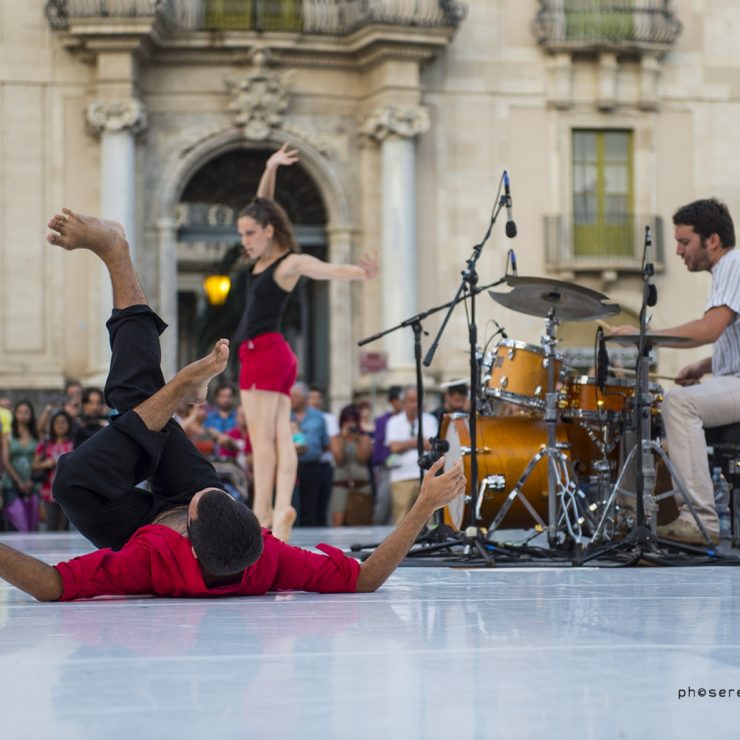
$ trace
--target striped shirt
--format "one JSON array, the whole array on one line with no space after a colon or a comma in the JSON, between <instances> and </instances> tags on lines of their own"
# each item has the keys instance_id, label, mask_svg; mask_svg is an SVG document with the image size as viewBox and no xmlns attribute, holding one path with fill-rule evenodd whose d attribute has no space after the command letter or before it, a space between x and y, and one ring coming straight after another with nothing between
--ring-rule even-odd
<instances>
[{"instance_id":1,"label":"striped shirt","mask_svg":"<svg viewBox=\"0 0 740 740\"><path fill-rule=\"evenodd\" d=\"M730 250L712 267L712 287L705 311L715 307L726 306L734 312L735 316L733 320L713 345L712 360L712 372L714 376L740 376L740 322L736 319L740 313L740 252L736 250Z\"/></svg>"}]
</instances>

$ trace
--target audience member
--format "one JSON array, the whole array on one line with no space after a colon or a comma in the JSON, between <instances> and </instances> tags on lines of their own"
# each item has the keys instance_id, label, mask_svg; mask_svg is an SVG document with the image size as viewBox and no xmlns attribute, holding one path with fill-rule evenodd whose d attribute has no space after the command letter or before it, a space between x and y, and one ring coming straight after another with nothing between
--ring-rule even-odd
<instances>
[{"instance_id":1,"label":"audience member","mask_svg":"<svg viewBox=\"0 0 740 740\"><path fill-rule=\"evenodd\" d=\"M37 425L33 407L29 401L21 400L14 407L10 434L2 434L2 457L4 468L2 483L4 506L3 512L6 525L13 530L21 532L35 531L38 525L39 511L38 495L35 484L32 479L32 465L38 441Z\"/></svg>"},{"instance_id":2,"label":"audience member","mask_svg":"<svg viewBox=\"0 0 740 740\"><path fill-rule=\"evenodd\" d=\"M78 447L84 442L107 425L108 416L104 401L103 393L99 388L91 387L83 390L81 401L81 410L74 436L74 447ZM69 396L70 401L74 402L74 396Z\"/></svg>"},{"instance_id":3,"label":"audience member","mask_svg":"<svg viewBox=\"0 0 740 740\"><path fill-rule=\"evenodd\" d=\"M419 421L417 415L417 391L415 386L405 388L403 402L403 411L389 418L386 429L386 442L395 461L390 470L391 496L395 525L399 523L410 509L418 496L420 488L420 469L418 465L417 437ZM430 413L423 413L421 421L424 450L429 450L431 446L429 439L437 434L437 421Z\"/></svg>"},{"instance_id":4,"label":"audience member","mask_svg":"<svg viewBox=\"0 0 740 740\"><path fill-rule=\"evenodd\" d=\"M334 479L331 495L331 526L354 525L371 525L373 520L373 498L368 463L372 453L372 440L361 428L361 411L356 405L348 405L341 411L339 422L340 432L331 438L331 448L336 464Z\"/></svg>"},{"instance_id":5,"label":"audience member","mask_svg":"<svg viewBox=\"0 0 740 740\"><path fill-rule=\"evenodd\" d=\"M298 526L326 526L327 522L329 500L331 492L322 467L321 457L323 452L329 448L329 439L323 414L308 405L308 388L303 382L297 382L292 386L291 395L292 419L297 422L306 449L298 458Z\"/></svg>"},{"instance_id":6,"label":"audience member","mask_svg":"<svg viewBox=\"0 0 740 740\"><path fill-rule=\"evenodd\" d=\"M67 529L67 519L63 510L53 497L52 488L56 474L57 462L62 455L72 451L74 447L72 439L72 420L67 412L59 408L51 417L49 424L50 432L37 446L32 466L33 478L39 478L41 501L47 531L62 531Z\"/></svg>"},{"instance_id":7,"label":"audience member","mask_svg":"<svg viewBox=\"0 0 740 740\"><path fill-rule=\"evenodd\" d=\"M402 410L403 404L401 386L390 386L388 393L388 402L391 409L375 419L375 423L373 447L371 462L375 490L374 523L381 525L389 524L391 519L391 501L390 472L387 463L391 453L386 443L386 428L389 419Z\"/></svg>"}]
</instances>

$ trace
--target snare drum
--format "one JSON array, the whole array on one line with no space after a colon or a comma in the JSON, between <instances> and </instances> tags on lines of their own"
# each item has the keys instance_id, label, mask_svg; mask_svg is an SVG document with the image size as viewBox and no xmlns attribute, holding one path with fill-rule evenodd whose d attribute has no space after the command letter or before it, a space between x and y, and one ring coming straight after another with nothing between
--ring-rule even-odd
<instances>
[{"instance_id":1,"label":"snare drum","mask_svg":"<svg viewBox=\"0 0 740 740\"><path fill-rule=\"evenodd\" d=\"M479 417L477 423L477 456L479 487L484 484L484 493L478 504L476 523L483 526L490 526L508 495L517 484L532 457L547 444L547 427L544 421L523 417ZM470 465L472 456L468 414L448 414L443 417L438 436L449 443L449 449L445 454L445 467L449 469L462 455L467 482L466 494L470 496ZM548 515L548 495L547 458L542 458L535 466L522 488L522 493L545 523ZM470 508L461 494L442 511L445 523L458 530L468 525ZM513 504L500 524L501 528L532 528L536 522L518 498ZM568 440L565 424L557 424L556 441L565 447Z\"/></svg>"},{"instance_id":2,"label":"snare drum","mask_svg":"<svg viewBox=\"0 0 740 740\"><path fill-rule=\"evenodd\" d=\"M598 386L594 377L588 376L578 376L567 378L564 391L564 404L563 417L581 419L588 421L600 421L620 417L627 411L629 400L634 397L635 385L633 380L623 379L612 377L607 378L603 392Z\"/></svg>"},{"instance_id":3,"label":"snare drum","mask_svg":"<svg viewBox=\"0 0 740 740\"><path fill-rule=\"evenodd\" d=\"M500 342L491 360L490 374L483 379L487 387L486 394L508 402L536 409L543 409L545 405L545 395L547 391L548 369L549 360L542 347L508 339ZM557 354L554 363L554 372L555 382L559 380L563 365L563 357Z\"/></svg>"}]
</instances>

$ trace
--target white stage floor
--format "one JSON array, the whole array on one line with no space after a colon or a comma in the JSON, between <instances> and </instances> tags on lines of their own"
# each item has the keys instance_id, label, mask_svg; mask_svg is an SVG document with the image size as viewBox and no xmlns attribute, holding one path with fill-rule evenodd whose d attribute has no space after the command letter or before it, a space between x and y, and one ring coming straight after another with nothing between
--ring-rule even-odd
<instances>
[{"instance_id":1,"label":"white stage floor","mask_svg":"<svg viewBox=\"0 0 740 740\"><path fill-rule=\"evenodd\" d=\"M740 716L740 567L606 569L602 568L461 569L401 568L377 594L329 596L300 593L218 600L111 599L65 604L40 604L5 583L0 584L0 736L4 739L230 738L352 740L356 738L390 739L577 738L737 738ZM0 540L52 563L91 549L79 535L0 535ZM294 544L372 542L383 530L296 530ZM732 690L732 696L678 698L680 690Z\"/></svg>"}]
</instances>

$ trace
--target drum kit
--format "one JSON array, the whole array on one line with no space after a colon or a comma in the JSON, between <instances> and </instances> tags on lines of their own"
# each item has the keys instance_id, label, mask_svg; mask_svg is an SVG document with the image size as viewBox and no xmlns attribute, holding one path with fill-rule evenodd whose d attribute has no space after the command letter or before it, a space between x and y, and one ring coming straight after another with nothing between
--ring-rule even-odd
<instances>
[{"instance_id":1,"label":"drum kit","mask_svg":"<svg viewBox=\"0 0 740 740\"><path fill-rule=\"evenodd\" d=\"M489 539L498 529L533 529L547 532L550 547L608 541L629 530L634 512L634 493L624 488L626 467L633 457L634 431L642 421L637 412L637 399L647 399L648 448L660 453L659 442L661 387L645 378L644 394L633 379L607 374L607 368L600 368L594 377L570 370L565 356L557 351L556 331L561 322L601 320L619 313L619 306L600 293L571 283L533 277L507 276L510 292L489 292L494 301L513 310L545 319L540 346L505 338L490 352L477 351L476 449L472 449L469 415L458 413L444 415L437 437L439 449L445 451L447 466L462 456L469 483L468 491L443 509L443 522L458 533L474 527ZM475 457L478 490L470 490L471 458ZM636 345L638 336L613 337L614 341ZM655 475L649 478L650 496L654 493ZM653 337L653 346L661 342L661 337ZM655 521L655 507L648 510Z\"/></svg>"}]
</instances>

